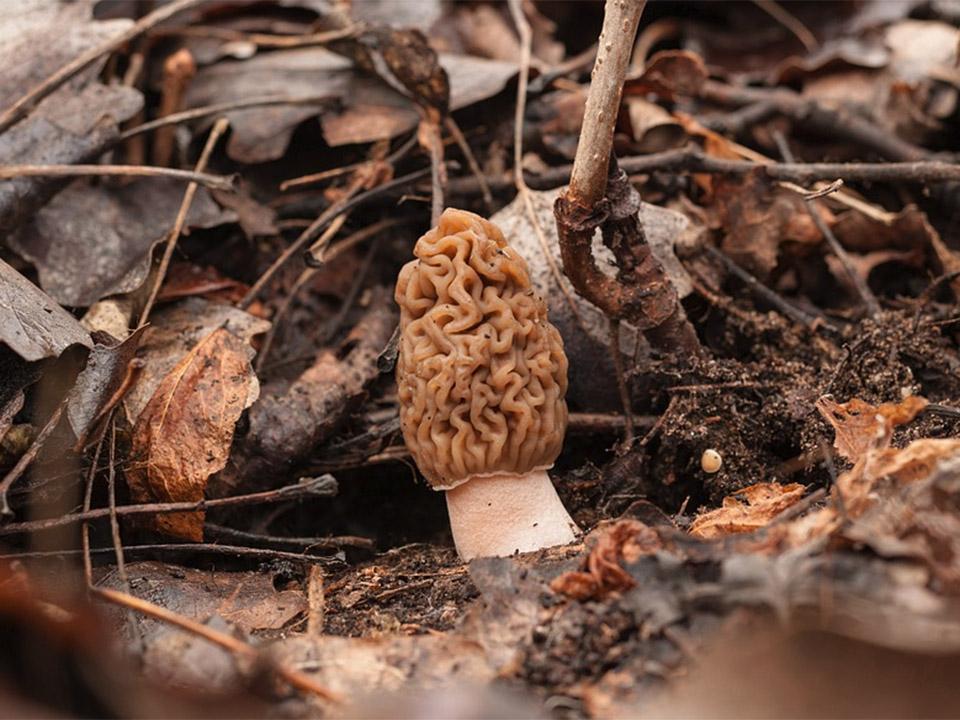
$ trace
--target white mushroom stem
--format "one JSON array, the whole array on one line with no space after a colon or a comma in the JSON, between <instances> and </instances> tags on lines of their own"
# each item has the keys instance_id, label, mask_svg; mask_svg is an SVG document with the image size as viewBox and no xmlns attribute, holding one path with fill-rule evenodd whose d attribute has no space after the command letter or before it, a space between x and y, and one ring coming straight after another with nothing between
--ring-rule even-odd
<instances>
[{"instance_id":1,"label":"white mushroom stem","mask_svg":"<svg viewBox=\"0 0 960 720\"><path fill-rule=\"evenodd\" d=\"M508 556L516 552L527 552L573 542L579 530L562 504L550 479L545 470L537 470L524 475L499 474L474 478L445 493L451 526L456 547L461 558L466 561L477 557Z\"/></svg>"}]
</instances>

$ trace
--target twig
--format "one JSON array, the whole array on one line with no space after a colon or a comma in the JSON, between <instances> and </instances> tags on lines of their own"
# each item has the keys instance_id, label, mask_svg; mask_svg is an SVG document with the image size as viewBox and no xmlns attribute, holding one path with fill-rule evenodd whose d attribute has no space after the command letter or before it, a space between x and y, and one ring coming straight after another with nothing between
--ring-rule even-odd
<instances>
[{"instance_id":1,"label":"twig","mask_svg":"<svg viewBox=\"0 0 960 720\"><path fill-rule=\"evenodd\" d=\"M374 550L377 546L371 538L357 536L301 537L273 536L243 531L210 523L204 523L205 534L209 532L214 539L223 539L238 542L271 546L284 546L298 548L305 550L324 549L340 549L344 547L351 547L366 550Z\"/></svg>"},{"instance_id":2,"label":"twig","mask_svg":"<svg viewBox=\"0 0 960 720\"><path fill-rule=\"evenodd\" d=\"M795 92L782 88L772 89L737 87L710 80L701 85L699 94L701 98L718 103L737 106L753 104L762 101L770 101L775 103L779 112L815 130L852 141L871 149L892 160L901 161L918 161L930 158L932 153L924 148L903 140L866 119L842 110L828 108Z\"/></svg>"},{"instance_id":3,"label":"twig","mask_svg":"<svg viewBox=\"0 0 960 720\"><path fill-rule=\"evenodd\" d=\"M608 165L613 143L613 131L618 115L625 76L630 62L639 21L645 5L645 0L626 2L619 0L607 0L603 26L598 44L598 54L591 77L590 91L586 103L583 124L570 178L569 192L581 206L592 208L605 196L608 172Z\"/></svg>"},{"instance_id":4,"label":"twig","mask_svg":"<svg viewBox=\"0 0 960 720\"><path fill-rule=\"evenodd\" d=\"M494 211L492 194L477 160L461 129L452 115L448 115L444 121L447 129L463 154L472 173L480 187L482 197L488 214L492 215Z\"/></svg>"},{"instance_id":5,"label":"twig","mask_svg":"<svg viewBox=\"0 0 960 720\"><path fill-rule=\"evenodd\" d=\"M523 131L532 42L532 31L523 11L521 0L509 0L510 12L521 38L521 50L520 67L514 123L514 184L524 203L526 214L537 236L541 249L556 283L562 293L577 323L586 334L587 331L575 299L564 281L564 276L557 264L533 205L532 195L523 177Z\"/></svg>"},{"instance_id":6,"label":"twig","mask_svg":"<svg viewBox=\"0 0 960 720\"><path fill-rule=\"evenodd\" d=\"M811 31L796 17L785 8L773 0L753 0L756 5L786 28L792 34L797 38L808 52L813 52L819 48L819 43Z\"/></svg>"},{"instance_id":7,"label":"twig","mask_svg":"<svg viewBox=\"0 0 960 720\"><path fill-rule=\"evenodd\" d=\"M647 155L618 158L621 169L632 175L657 171L689 172L737 175L760 173L774 180L790 181L803 185L820 180L844 179L845 183L856 181L928 183L960 180L960 165L935 160L877 163L761 163L749 160L734 160L707 156L696 145ZM555 188L568 183L573 165L554 166L543 173L525 178L530 187L537 189ZM451 180L448 191L459 194L479 194L480 190L474 178L464 177ZM486 180L493 191L507 190L513 181L505 178L491 177Z\"/></svg>"},{"instance_id":8,"label":"twig","mask_svg":"<svg viewBox=\"0 0 960 720\"><path fill-rule=\"evenodd\" d=\"M130 128L121 133L119 140L123 141L150 131L167 126L237 110L277 105L319 105L331 102L330 95L298 97L292 97L281 95L272 95L203 106L171 114Z\"/></svg>"},{"instance_id":9,"label":"twig","mask_svg":"<svg viewBox=\"0 0 960 720\"><path fill-rule=\"evenodd\" d=\"M325 580L323 570L318 566L311 566L308 572L307 583L307 636L318 637L322 636L325 624Z\"/></svg>"},{"instance_id":10,"label":"twig","mask_svg":"<svg viewBox=\"0 0 960 720\"><path fill-rule=\"evenodd\" d=\"M622 93L644 0L607 0L601 34L569 186L557 199L554 208L564 271L579 294L603 310L609 319L626 321L643 331L653 347L685 359L699 357L703 352L694 328L687 319L673 283L647 242L639 216L641 205L639 194L619 167L612 153L614 128L618 117ZM611 278L599 267L593 253L593 237L597 228L602 230L604 243L616 257L617 275Z\"/></svg>"},{"instance_id":11,"label":"twig","mask_svg":"<svg viewBox=\"0 0 960 720\"><path fill-rule=\"evenodd\" d=\"M804 203L808 213L836 257L844 268L845 273L866 307L869 316L874 317L880 314L881 308L879 302L865 281L856 270L851 259L821 215L816 199L820 194L804 195ZM794 157L784 136L778 131L774 131L774 139L784 159L789 162L793 162ZM828 187L825 191L833 191Z\"/></svg>"},{"instance_id":12,"label":"twig","mask_svg":"<svg viewBox=\"0 0 960 720\"><path fill-rule=\"evenodd\" d=\"M199 184L214 190L235 191L237 186L236 176L224 176L163 167L127 165L94 165L78 164L76 165L10 165L0 166L0 180L8 180L20 177L73 177L96 176L132 176L165 177Z\"/></svg>"},{"instance_id":13,"label":"twig","mask_svg":"<svg viewBox=\"0 0 960 720\"><path fill-rule=\"evenodd\" d=\"M311 184L351 172L371 163L370 158L358 162L316 173L289 179L282 182L279 187L282 192L292 188ZM407 154L411 149L417 145L417 137L415 132L393 152L383 158L382 162L392 165Z\"/></svg>"},{"instance_id":14,"label":"twig","mask_svg":"<svg viewBox=\"0 0 960 720\"><path fill-rule=\"evenodd\" d=\"M820 319L794 306L772 290L767 287L723 253L709 244L704 244L704 248L707 253L722 263L727 270L743 282L757 295L761 297L775 307L784 315L795 322L810 328L814 327L816 322Z\"/></svg>"},{"instance_id":15,"label":"twig","mask_svg":"<svg viewBox=\"0 0 960 720\"><path fill-rule=\"evenodd\" d=\"M181 12L202 3L204 0L176 0L168 4L163 5L139 20L124 32L85 52L53 73L11 105L0 117L0 133L3 133L24 117L42 100L104 55L113 51L164 21Z\"/></svg>"},{"instance_id":16,"label":"twig","mask_svg":"<svg viewBox=\"0 0 960 720\"><path fill-rule=\"evenodd\" d=\"M260 657L260 652L253 646L227 633L220 631L174 612L168 609L129 594L106 588L93 588L93 593L102 600L124 608L131 609L156 620L170 624L225 649L246 660L254 661ZM317 696L328 702L340 704L346 700L343 696L320 684L306 674L280 663L271 663L278 676L297 689Z\"/></svg>"},{"instance_id":17,"label":"twig","mask_svg":"<svg viewBox=\"0 0 960 720\"><path fill-rule=\"evenodd\" d=\"M61 402L28 448L0 483L0 517L7 518L12 517L13 513L9 505L7 496L10 488L29 466L35 458L46 441L55 429L69 400L69 396ZM0 533L4 528L0 527Z\"/></svg>"},{"instance_id":18,"label":"twig","mask_svg":"<svg viewBox=\"0 0 960 720\"><path fill-rule=\"evenodd\" d=\"M354 208L381 194L387 193L417 180L430 173L430 168L424 168L382 184L348 199L342 199L322 212L318 217L274 262L254 284L237 306L244 309L250 305L273 276L289 259L302 250L338 215Z\"/></svg>"},{"instance_id":19,"label":"twig","mask_svg":"<svg viewBox=\"0 0 960 720\"><path fill-rule=\"evenodd\" d=\"M89 512L91 508L93 487L102 448L106 436L102 433L95 449L91 465L87 474L83 505L83 513ZM81 548L86 585L88 589L93 587L93 580L92 565L88 522L83 522L81 526Z\"/></svg>"},{"instance_id":20,"label":"twig","mask_svg":"<svg viewBox=\"0 0 960 720\"><path fill-rule=\"evenodd\" d=\"M115 481L116 475L115 459L116 439L116 423L114 415L110 422L111 431L110 436L109 458L107 484L108 488L108 506L111 529L111 535L115 554L118 576L129 593L132 589L127 575L116 505L116 485Z\"/></svg>"},{"instance_id":21,"label":"twig","mask_svg":"<svg viewBox=\"0 0 960 720\"><path fill-rule=\"evenodd\" d=\"M202 511L220 507L230 507L281 502L300 499L306 497L333 497L337 491L336 480L328 475L271 490L223 498L205 499L193 502L151 503L116 506L115 511L117 517L126 516L164 514L168 513ZM0 527L0 535L7 535L34 532L110 517L111 507L94 509L53 518L14 523Z\"/></svg>"},{"instance_id":22,"label":"twig","mask_svg":"<svg viewBox=\"0 0 960 720\"><path fill-rule=\"evenodd\" d=\"M264 338L255 363L255 369L258 374L262 372L278 332L281 325L280 321L286 315L300 291L317 272L316 268L308 267L301 272L271 320L271 325ZM336 217L321 235L320 242L328 242L342 228L349 216L349 213L343 213Z\"/></svg>"},{"instance_id":23,"label":"twig","mask_svg":"<svg viewBox=\"0 0 960 720\"><path fill-rule=\"evenodd\" d=\"M143 309L139 317L139 327L143 327L147 323L149 316L167 272L176 245L185 225L188 213L191 207L198 188L197 183L192 182L187 187L172 230L169 234L160 263L156 271L154 283ZM215 146L220 138L230 125L226 118L221 118L214 125L209 135L204 148L195 166L195 173L201 173L206 168Z\"/></svg>"},{"instance_id":24,"label":"twig","mask_svg":"<svg viewBox=\"0 0 960 720\"><path fill-rule=\"evenodd\" d=\"M303 563L334 563L334 558L277 550L207 543L161 543L156 544L126 545L124 549L127 556L144 554L169 553L220 555L244 558L261 561L285 560ZM0 551L0 558L11 559L28 559L62 557L69 557L81 554L82 550L72 549L14 552ZM113 554L115 550L111 547L91 548L90 554Z\"/></svg>"},{"instance_id":25,"label":"twig","mask_svg":"<svg viewBox=\"0 0 960 720\"><path fill-rule=\"evenodd\" d=\"M325 344L332 340L339 330L357 299L366 281L379 247L380 242L376 238L371 244L363 261L354 278L352 283L337 312L326 325L321 333L320 340L321 344Z\"/></svg>"},{"instance_id":26,"label":"twig","mask_svg":"<svg viewBox=\"0 0 960 720\"><path fill-rule=\"evenodd\" d=\"M431 180L431 227L437 226L445 205L444 199L447 182L447 175L444 163L444 150L439 123L431 117L436 113L428 113L420 122L417 135L420 145L428 150L430 160Z\"/></svg>"},{"instance_id":27,"label":"twig","mask_svg":"<svg viewBox=\"0 0 960 720\"><path fill-rule=\"evenodd\" d=\"M210 26L193 26L174 28L159 28L151 32L150 36L177 36L221 39L230 42L244 42L267 48L295 48L328 44L332 42L356 36L364 28L360 23L324 32L295 35L286 35L239 31L229 28Z\"/></svg>"}]
</instances>

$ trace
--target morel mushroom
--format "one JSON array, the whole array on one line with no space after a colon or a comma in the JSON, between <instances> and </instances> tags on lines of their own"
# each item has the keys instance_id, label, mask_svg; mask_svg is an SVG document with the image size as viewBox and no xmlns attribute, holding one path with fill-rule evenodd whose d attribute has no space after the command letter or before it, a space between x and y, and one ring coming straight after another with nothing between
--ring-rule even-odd
<instances>
[{"instance_id":1,"label":"morel mushroom","mask_svg":"<svg viewBox=\"0 0 960 720\"><path fill-rule=\"evenodd\" d=\"M396 299L401 309L401 334L397 372L401 425L406 443L420 470L434 489L445 491L453 536L460 557L503 556L573 542L577 529L561 502L547 473L560 452L567 423L567 362L561 337L547 319L546 303L534 294L525 261L512 250L497 227L473 213L448 208L442 215L438 226L419 239L413 252L417 258L402 269L396 287Z\"/></svg>"}]
</instances>

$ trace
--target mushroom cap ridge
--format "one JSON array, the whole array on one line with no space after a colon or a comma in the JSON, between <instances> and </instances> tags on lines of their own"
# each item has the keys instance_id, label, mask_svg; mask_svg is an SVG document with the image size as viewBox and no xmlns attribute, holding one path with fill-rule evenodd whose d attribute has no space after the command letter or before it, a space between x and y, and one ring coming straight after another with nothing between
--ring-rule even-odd
<instances>
[{"instance_id":1,"label":"mushroom cap ridge","mask_svg":"<svg viewBox=\"0 0 960 720\"><path fill-rule=\"evenodd\" d=\"M559 332L548 322L546 304L533 291L525 261L510 248L498 228L476 214L450 208L443 213L437 227L427 232L415 245L415 259L404 266L398 278L395 296L401 310L401 334L397 373L401 426L407 446L424 476L437 491L451 489L474 477L496 474L523 474L551 466L561 449L567 422L567 362Z\"/></svg>"}]
</instances>

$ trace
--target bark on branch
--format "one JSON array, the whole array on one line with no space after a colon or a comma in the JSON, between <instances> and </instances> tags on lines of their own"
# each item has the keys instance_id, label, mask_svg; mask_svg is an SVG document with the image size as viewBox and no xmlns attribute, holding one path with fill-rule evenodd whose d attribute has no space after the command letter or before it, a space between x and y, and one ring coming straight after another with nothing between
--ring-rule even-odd
<instances>
[{"instance_id":1,"label":"bark on branch","mask_svg":"<svg viewBox=\"0 0 960 720\"><path fill-rule=\"evenodd\" d=\"M675 289L647 242L639 219L640 197L611 155L613 135L624 82L640 17L645 3L641 1L607 0L603 25L579 142L568 189L558 198L554 209L565 273L579 293L603 310L611 320L624 320L643 330L652 344L662 350L699 355L700 346L694 330L686 318ZM618 270L615 277L604 274L592 255L592 239L598 227L617 261Z\"/></svg>"}]
</instances>

